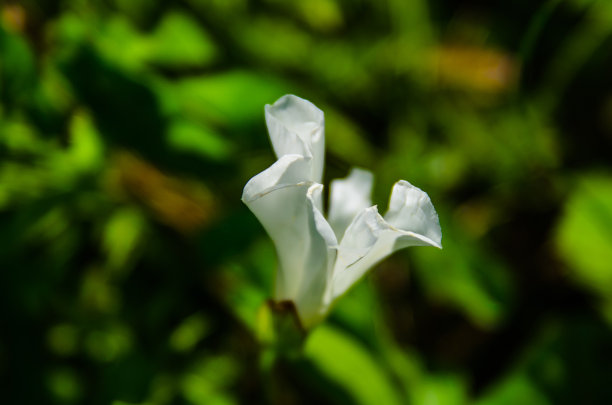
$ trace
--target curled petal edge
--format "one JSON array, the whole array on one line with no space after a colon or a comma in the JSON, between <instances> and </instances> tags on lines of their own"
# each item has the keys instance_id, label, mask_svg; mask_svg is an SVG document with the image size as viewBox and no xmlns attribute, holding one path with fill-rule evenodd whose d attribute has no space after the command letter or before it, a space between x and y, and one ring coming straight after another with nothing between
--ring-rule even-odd
<instances>
[{"instance_id":1,"label":"curled petal edge","mask_svg":"<svg viewBox=\"0 0 612 405\"><path fill-rule=\"evenodd\" d=\"M247 205L251 202L276 189L289 186L306 183L311 184L312 182L308 180L308 175L310 168L310 159L300 155L294 154L289 154L281 157L275 163L265 170L250 179L243 189L242 200Z\"/></svg>"},{"instance_id":2,"label":"curled petal edge","mask_svg":"<svg viewBox=\"0 0 612 405\"><path fill-rule=\"evenodd\" d=\"M427 193L415 186L404 180L400 180L394 184L390 197L389 208L384 217L385 221L398 230L410 231L416 234L421 235L434 242L436 247L441 248L441 241L442 237L441 230L437 213Z\"/></svg>"},{"instance_id":3,"label":"curled petal edge","mask_svg":"<svg viewBox=\"0 0 612 405\"><path fill-rule=\"evenodd\" d=\"M376 206L367 208L357 215L347 229L339 247L338 258L334 269L333 290L333 301L343 295L375 265L382 260L396 251L411 246L431 246L441 249L441 231L439 231L439 221L427 194L406 182L398 182L394 188L394 193L397 187L410 187L409 192L417 194L410 196L415 198L406 199L406 207L412 211L416 224L416 229L425 229L433 237L408 229L401 229L384 218L380 215ZM403 211L390 204L390 213ZM406 228L410 228L410 224L405 222ZM415 206L414 201L420 202ZM393 202L393 193L391 198Z\"/></svg>"}]
</instances>

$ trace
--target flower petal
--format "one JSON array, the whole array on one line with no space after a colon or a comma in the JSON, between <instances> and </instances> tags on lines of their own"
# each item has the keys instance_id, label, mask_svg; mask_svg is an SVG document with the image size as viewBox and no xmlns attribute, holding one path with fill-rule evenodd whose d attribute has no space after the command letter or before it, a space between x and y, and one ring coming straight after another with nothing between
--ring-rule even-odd
<instances>
[{"instance_id":1,"label":"flower petal","mask_svg":"<svg viewBox=\"0 0 612 405\"><path fill-rule=\"evenodd\" d=\"M346 229L354 218L358 214L368 207L372 205L371 196L373 177L372 173L364 169L353 168L348 176L343 179L338 179L331 182L330 193L329 221L338 239L341 239Z\"/></svg>"},{"instance_id":2,"label":"flower petal","mask_svg":"<svg viewBox=\"0 0 612 405\"><path fill-rule=\"evenodd\" d=\"M404 180L400 180L394 186L392 192L388 210L385 216L385 220L394 227L400 229L424 236L432 242L431 245L441 248L441 240L442 236L438 216L428 195L423 191Z\"/></svg>"},{"instance_id":3,"label":"flower petal","mask_svg":"<svg viewBox=\"0 0 612 405\"><path fill-rule=\"evenodd\" d=\"M332 300L331 291L331 284L333 267L336 260L338 247L336 238L332 229L319 208L323 186L319 184L313 184L308 190L307 196L308 206L308 233L310 237L310 245L303 265L304 271L300 285L300 290L295 302L303 327L308 328L321 320L326 314Z\"/></svg>"},{"instance_id":4,"label":"flower petal","mask_svg":"<svg viewBox=\"0 0 612 405\"><path fill-rule=\"evenodd\" d=\"M273 241L277 252L279 263L276 280L275 297L276 301L291 300L295 303L303 325L307 327L322 318L331 299L330 281L337 250L337 242L333 231L321 212L321 195L322 185L308 181L303 181L304 171L309 169L309 160L299 155L284 155L268 169L251 179L245 187L242 200L256 216Z\"/></svg>"},{"instance_id":5,"label":"flower petal","mask_svg":"<svg viewBox=\"0 0 612 405\"><path fill-rule=\"evenodd\" d=\"M309 179L310 167L310 160L299 155L293 154L289 154L283 156L267 169L250 179L245 186L243 190L242 200L247 206L250 202L275 189L306 182L311 183Z\"/></svg>"},{"instance_id":6,"label":"flower petal","mask_svg":"<svg viewBox=\"0 0 612 405\"><path fill-rule=\"evenodd\" d=\"M386 215L387 221L382 217L375 206L366 209L356 216L347 229L339 247L338 258L334 268L333 289L332 295L334 300L341 296L373 266L386 257L399 249L412 246L432 246L441 248L441 232L437 215L429 198L426 193L404 181L399 181L394 187L392 192L389 211Z\"/></svg>"},{"instance_id":7,"label":"flower petal","mask_svg":"<svg viewBox=\"0 0 612 405\"><path fill-rule=\"evenodd\" d=\"M308 101L293 95L285 95L279 99L272 105L265 105L266 122L273 147L278 158L288 154L298 154L312 159L310 180L320 183L322 179L324 160L324 115L322 111Z\"/></svg>"}]
</instances>

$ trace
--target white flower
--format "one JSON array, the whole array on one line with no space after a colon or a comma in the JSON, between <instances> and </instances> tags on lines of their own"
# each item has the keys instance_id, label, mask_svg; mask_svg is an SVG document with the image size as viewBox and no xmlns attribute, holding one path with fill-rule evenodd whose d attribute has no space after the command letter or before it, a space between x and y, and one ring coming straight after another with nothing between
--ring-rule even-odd
<instances>
[{"instance_id":1,"label":"white flower","mask_svg":"<svg viewBox=\"0 0 612 405\"><path fill-rule=\"evenodd\" d=\"M384 217L379 214L376 206L371 206L372 173L354 168L347 178L331 182L329 221L323 216L322 189L321 185L324 162L324 116L322 111L308 101L293 95L285 95L273 104L265 106L266 121L271 141L278 160L270 167L252 178L244 188L242 200L257 217L274 242L279 260L274 299L278 302L288 300L294 302L303 328L310 328L325 317L333 303L378 262L397 250L408 246L432 246L441 248L441 231L437 214L427 194L402 179L393 186L388 210Z\"/></svg>"}]
</instances>

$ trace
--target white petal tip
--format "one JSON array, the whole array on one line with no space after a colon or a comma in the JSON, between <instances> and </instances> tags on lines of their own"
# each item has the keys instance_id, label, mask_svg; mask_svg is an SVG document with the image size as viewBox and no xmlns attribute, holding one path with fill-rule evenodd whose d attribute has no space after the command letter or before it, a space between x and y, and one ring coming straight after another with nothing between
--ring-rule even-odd
<instances>
[{"instance_id":1,"label":"white petal tip","mask_svg":"<svg viewBox=\"0 0 612 405\"><path fill-rule=\"evenodd\" d=\"M400 180L393 185L388 211L384 219L391 225L397 229L419 235L422 240L428 244L442 249L441 243L442 235L438 216L429 196L426 192L404 180Z\"/></svg>"},{"instance_id":2,"label":"white petal tip","mask_svg":"<svg viewBox=\"0 0 612 405\"><path fill-rule=\"evenodd\" d=\"M324 114L322 110L321 110L308 100L301 98L292 94L288 94L281 97L272 104L265 104L265 112L276 116L277 114L281 115L280 120L284 121L284 114L289 113L298 114L297 116L307 119L318 124L323 124Z\"/></svg>"}]
</instances>

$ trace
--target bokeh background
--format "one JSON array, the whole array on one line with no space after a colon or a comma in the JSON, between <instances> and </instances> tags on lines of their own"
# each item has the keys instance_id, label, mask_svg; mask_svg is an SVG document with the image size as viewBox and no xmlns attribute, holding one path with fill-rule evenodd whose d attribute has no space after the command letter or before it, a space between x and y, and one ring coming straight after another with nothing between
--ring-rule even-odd
<instances>
[{"instance_id":1,"label":"bokeh background","mask_svg":"<svg viewBox=\"0 0 612 405\"><path fill-rule=\"evenodd\" d=\"M0 402L8 404L342 404L491 405L514 404L610 404L612 399L612 4L606 0L492 1L468 0L178 0L2 1L0 17ZM375 172L374 201L385 211L392 183L404 178L428 192L441 218L444 250L412 247L386 260L342 300L325 323L312 332L301 357L268 364L255 335L258 309L271 292L276 260L271 240L239 199L245 182L275 161L264 124L263 106L290 92L310 100L325 111L327 144L326 180L345 176L353 165Z\"/></svg>"}]
</instances>

